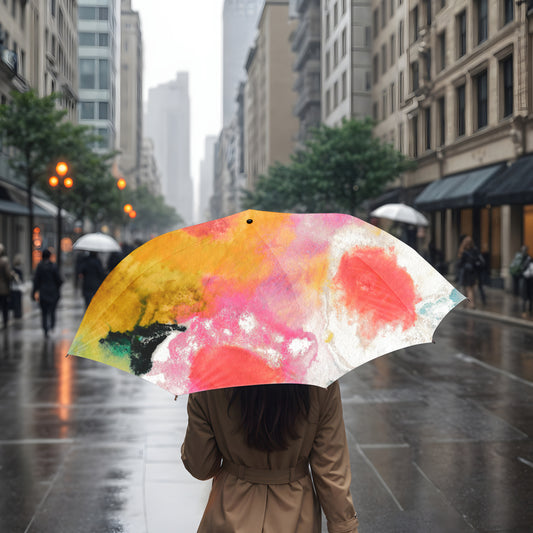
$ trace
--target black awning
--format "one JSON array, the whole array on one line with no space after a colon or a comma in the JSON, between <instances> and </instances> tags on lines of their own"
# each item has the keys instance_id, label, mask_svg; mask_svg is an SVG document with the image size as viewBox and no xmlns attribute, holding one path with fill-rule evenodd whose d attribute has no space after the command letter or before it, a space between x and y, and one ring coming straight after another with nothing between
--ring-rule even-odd
<instances>
[{"instance_id":1,"label":"black awning","mask_svg":"<svg viewBox=\"0 0 533 533\"><path fill-rule=\"evenodd\" d=\"M533 204L533 154L529 154L517 160L508 167L494 184L489 188L487 196L487 202L493 205L512 204Z\"/></svg>"},{"instance_id":2,"label":"black awning","mask_svg":"<svg viewBox=\"0 0 533 533\"><path fill-rule=\"evenodd\" d=\"M0 185L0 213L17 216L29 216L29 210L27 206L27 196L26 192L13 186L13 185L2 182ZM51 217L52 215L44 209L36 202L34 197L33 205L34 207L34 215L40 217Z\"/></svg>"},{"instance_id":3,"label":"black awning","mask_svg":"<svg viewBox=\"0 0 533 533\"><path fill-rule=\"evenodd\" d=\"M440 210L450 208L480 207L486 205L487 202L486 197L489 186L501 177L501 173L505 168L505 164L498 164L446 177L442 179L430 183L414 201L415 206L419 209L427 211Z\"/></svg>"},{"instance_id":4,"label":"black awning","mask_svg":"<svg viewBox=\"0 0 533 533\"><path fill-rule=\"evenodd\" d=\"M397 187L392 189L387 190L377 197L369 200L368 199L366 207L370 210L373 210L382 205L389 203L398 203L401 201L402 189L401 187Z\"/></svg>"}]
</instances>

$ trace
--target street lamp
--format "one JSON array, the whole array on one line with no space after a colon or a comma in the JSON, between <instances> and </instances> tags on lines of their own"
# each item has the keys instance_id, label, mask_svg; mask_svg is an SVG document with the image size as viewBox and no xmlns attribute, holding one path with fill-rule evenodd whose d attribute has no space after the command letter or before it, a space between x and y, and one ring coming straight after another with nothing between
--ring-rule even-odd
<instances>
[{"instance_id":1,"label":"street lamp","mask_svg":"<svg viewBox=\"0 0 533 533\"><path fill-rule=\"evenodd\" d=\"M123 178L119 178L117 182L117 186L119 190L123 190L126 186L126 180Z\"/></svg>"},{"instance_id":2,"label":"street lamp","mask_svg":"<svg viewBox=\"0 0 533 533\"><path fill-rule=\"evenodd\" d=\"M61 216L62 204L61 187L68 189L72 188L74 184L73 178L66 176L69 170L67 163L63 162L58 162L55 169L57 175L51 176L48 181L51 188L57 190L57 250L56 254L58 271L61 267L61 252L62 230L62 221Z\"/></svg>"}]
</instances>

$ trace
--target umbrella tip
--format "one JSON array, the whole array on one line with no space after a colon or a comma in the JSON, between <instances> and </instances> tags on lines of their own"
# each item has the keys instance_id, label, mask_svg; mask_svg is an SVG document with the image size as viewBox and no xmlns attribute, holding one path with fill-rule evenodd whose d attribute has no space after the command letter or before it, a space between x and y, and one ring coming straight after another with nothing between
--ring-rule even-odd
<instances>
[{"instance_id":1,"label":"umbrella tip","mask_svg":"<svg viewBox=\"0 0 533 533\"><path fill-rule=\"evenodd\" d=\"M174 401L177 401L178 397L178 395L175 395Z\"/></svg>"},{"instance_id":2,"label":"umbrella tip","mask_svg":"<svg viewBox=\"0 0 533 533\"><path fill-rule=\"evenodd\" d=\"M253 223L253 219L247 219L247 224L251 224Z\"/></svg>"}]
</instances>

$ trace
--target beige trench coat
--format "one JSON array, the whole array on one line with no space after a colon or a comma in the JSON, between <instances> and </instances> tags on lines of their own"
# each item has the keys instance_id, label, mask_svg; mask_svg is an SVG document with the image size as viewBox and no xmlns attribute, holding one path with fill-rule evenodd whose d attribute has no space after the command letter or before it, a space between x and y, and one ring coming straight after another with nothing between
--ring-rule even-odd
<instances>
[{"instance_id":1,"label":"beige trench coat","mask_svg":"<svg viewBox=\"0 0 533 533\"><path fill-rule=\"evenodd\" d=\"M211 493L197 533L321 533L320 505L326 515L329 533L357 533L357 520L350 492L351 472L338 382L327 388L310 387L310 410L308 419L298 422L299 438L291 443L287 450L268 453L248 448L239 427L238 405L235 401L228 412L229 390L221 390L190 394L188 402L189 420L185 439L181 451L184 465L194 477L205 480L214 477ZM310 464L313 480L307 467L303 478L279 484L255 483L246 480L247 475L238 476L221 467L222 459L252 469L257 478L257 471L284 475L303 460Z\"/></svg>"}]
</instances>

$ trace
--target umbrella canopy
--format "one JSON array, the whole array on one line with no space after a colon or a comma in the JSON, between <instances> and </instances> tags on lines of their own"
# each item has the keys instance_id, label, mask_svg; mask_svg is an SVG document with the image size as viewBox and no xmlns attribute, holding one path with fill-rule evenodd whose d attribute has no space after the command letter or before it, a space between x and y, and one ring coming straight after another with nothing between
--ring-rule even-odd
<instances>
[{"instance_id":1,"label":"umbrella canopy","mask_svg":"<svg viewBox=\"0 0 533 533\"><path fill-rule=\"evenodd\" d=\"M108 235L103 233L88 233L79 238L73 245L73 250L79 250L99 252L120 252L121 248L119 244L115 239Z\"/></svg>"},{"instance_id":2,"label":"umbrella canopy","mask_svg":"<svg viewBox=\"0 0 533 533\"><path fill-rule=\"evenodd\" d=\"M92 300L68 353L107 363L144 378L175 394L235 386L269 383L303 383L325 387L350 370L380 355L411 345L432 341L434 330L446 314L464 298L457 290L410 247L378 228L348 215L338 214L288 214L248 211L225 218L168 233L152 240L132 252L109 274Z\"/></svg>"},{"instance_id":3,"label":"umbrella canopy","mask_svg":"<svg viewBox=\"0 0 533 533\"><path fill-rule=\"evenodd\" d=\"M374 210L370 214L371 216L379 218L385 218L394 221L420 226L428 226L430 221L421 213L412 207L402 203L392 203L383 205Z\"/></svg>"}]
</instances>

